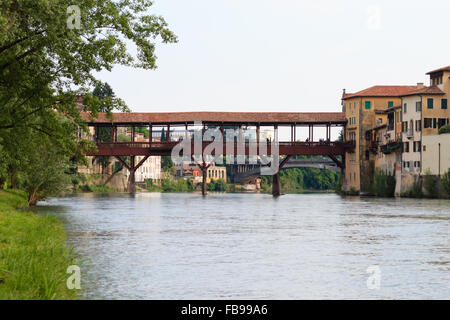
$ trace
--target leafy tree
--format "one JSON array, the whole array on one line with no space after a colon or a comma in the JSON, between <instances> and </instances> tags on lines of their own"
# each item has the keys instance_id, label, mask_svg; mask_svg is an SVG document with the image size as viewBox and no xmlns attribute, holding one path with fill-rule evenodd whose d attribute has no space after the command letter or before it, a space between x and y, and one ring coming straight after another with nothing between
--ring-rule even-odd
<instances>
[{"instance_id":1,"label":"leafy tree","mask_svg":"<svg viewBox=\"0 0 450 320\"><path fill-rule=\"evenodd\" d=\"M158 42L171 43L177 40L162 17L155 16L148 13L153 2L146 0L77 0L80 11L80 27L73 28L73 14L68 14L68 8L74 4L72 0L44 1L14 0L2 0L0 4L0 115L0 140L2 164L0 168L0 182L5 179L5 172L14 186L18 177L23 176L27 186L35 184L28 170L42 171L48 174L61 172L57 159L71 159L76 162L84 160L83 151L93 147L92 143L77 140L75 134L78 128L87 129L80 111L89 111L93 117L100 111L109 113L115 109L123 111L129 110L123 101L113 95L107 96L109 89L96 79L95 72L105 69L110 71L116 64L146 69L156 69L155 47ZM28 161L40 150L50 161ZM95 95L89 91L96 85L100 86ZM42 144L34 142L34 138L43 140ZM52 165L56 171L50 171ZM40 164L41 168L34 166Z\"/></svg>"},{"instance_id":2,"label":"leafy tree","mask_svg":"<svg viewBox=\"0 0 450 320\"><path fill-rule=\"evenodd\" d=\"M106 99L114 98L115 95L112 89L108 83L98 83L93 91L93 96L98 98L101 102ZM103 142L112 142L112 135L113 135L111 127L98 127L97 140ZM110 165L111 161L109 156L98 156L93 159L99 163L100 163L102 169L102 173L104 173L104 170ZM106 112L108 111L106 107L102 106L99 110L101 112Z\"/></svg>"},{"instance_id":3,"label":"leafy tree","mask_svg":"<svg viewBox=\"0 0 450 320\"><path fill-rule=\"evenodd\" d=\"M161 167L164 172L166 172L173 173L173 172L175 168L172 160L170 156L162 156L161 159Z\"/></svg>"}]
</instances>

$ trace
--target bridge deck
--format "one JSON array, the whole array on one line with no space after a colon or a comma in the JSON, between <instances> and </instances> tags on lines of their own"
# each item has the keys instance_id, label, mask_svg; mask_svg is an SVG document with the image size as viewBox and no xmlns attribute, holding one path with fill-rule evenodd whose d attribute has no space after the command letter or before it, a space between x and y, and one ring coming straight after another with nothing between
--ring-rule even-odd
<instances>
[{"instance_id":1,"label":"bridge deck","mask_svg":"<svg viewBox=\"0 0 450 320\"><path fill-rule=\"evenodd\" d=\"M91 156L140 156L153 155L158 156L171 155L172 150L178 142L99 142L97 144L98 150L93 152L87 152L86 155ZM327 155L331 154L338 155L344 155L345 151L354 147L352 143L334 142L279 142L279 155ZM256 150L257 143L246 142L243 149L246 155L249 155L251 150ZM271 144L267 144L267 154L272 155ZM238 145L234 142L234 154L238 156ZM226 141L223 144L223 154L226 154L227 150ZM203 141L203 149L212 142L209 141ZM191 145L191 154L194 154L194 144ZM216 155L213 149L212 155Z\"/></svg>"}]
</instances>

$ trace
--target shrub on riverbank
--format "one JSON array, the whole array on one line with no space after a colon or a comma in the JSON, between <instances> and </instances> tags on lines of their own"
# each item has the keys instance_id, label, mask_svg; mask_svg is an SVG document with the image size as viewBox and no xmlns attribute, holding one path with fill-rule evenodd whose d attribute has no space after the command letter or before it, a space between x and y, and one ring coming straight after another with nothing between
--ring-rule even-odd
<instances>
[{"instance_id":1,"label":"shrub on riverbank","mask_svg":"<svg viewBox=\"0 0 450 320\"><path fill-rule=\"evenodd\" d=\"M415 198L423 198L424 195L423 192L421 183L419 181L415 181L412 186L410 190L405 194L401 195L404 197Z\"/></svg>"},{"instance_id":2,"label":"shrub on riverbank","mask_svg":"<svg viewBox=\"0 0 450 320\"><path fill-rule=\"evenodd\" d=\"M191 180L187 180L181 179L175 180L168 178L166 178L161 180L161 185L162 191L167 192L189 192L194 191L195 187L192 181Z\"/></svg>"},{"instance_id":3,"label":"shrub on riverbank","mask_svg":"<svg viewBox=\"0 0 450 320\"><path fill-rule=\"evenodd\" d=\"M431 198L439 196L438 195L437 182L435 177L432 175L430 170L429 169L425 172L424 179L424 188L426 192L426 196Z\"/></svg>"},{"instance_id":4,"label":"shrub on riverbank","mask_svg":"<svg viewBox=\"0 0 450 320\"><path fill-rule=\"evenodd\" d=\"M217 179L219 180L211 180L211 181L207 186L208 191L220 192L224 192L227 191L227 185L223 180Z\"/></svg>"},{"instance_id":5,"label":"shrub on riverbank","mask_svg":"<svg viewBox=\"0 0 450 320\"><path fill-rule=\"evenodd\" d=\"M395 197L395 191L396 181L395 176L384 171L380 170L375 171L373 184L372 182L370 193L375 196L382 197Z\"/></svg>"},{"instance_id":6,"label":"shrub on riverbank","mask_svg":"<svg viewBox=\"0 0 450 320\"><path fill-rule=\"evenodd\" d=\"M61 224L55 217L39 215L29 212L20 210L28 207L26 193L19 191L7 190L9 191L0 191L0 300L9 299L76 299L76 291L67 289L66 281L69 276L66 272L68 266L75 264L74 254L67 249L65 232Z\"/></svg>"},{"instance_id":7,"label":"shrub on riverbank","mask_svg":"<svg viewBox=\"0 0 450 320\"><path fill-rule=\"evenodd\" d=\"M447 172L443 175L441 182L443 188L449 197L450 195L450 167Z\"/></svg>"}]
</instances>

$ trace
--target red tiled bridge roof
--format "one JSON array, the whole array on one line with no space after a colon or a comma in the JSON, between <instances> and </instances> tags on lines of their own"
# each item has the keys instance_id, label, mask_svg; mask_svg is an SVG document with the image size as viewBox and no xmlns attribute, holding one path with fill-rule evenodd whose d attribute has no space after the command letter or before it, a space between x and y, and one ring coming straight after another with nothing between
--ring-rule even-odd
<instances>
[{"instance_id":1,"label":"red tiled bridge roof","mask_svg":"<svg viewBox=\"0 0 450 320\"><path fill-rule=\"evenodd\" d=\"M113 113L113 122L116 124L146 124L150 123L155 124L176 124L193 123L196 121L200 121L208 123L223 123L276 124L345 124L346 120L344 112L308 112L304 113L282 112L181 112L159 113L132 113ZM90 114L82 111L82 118L89 124L111 123L111 120L107 117L105 113L100 113L96 119L91 119Z\"/></svg>"}]
</instances>

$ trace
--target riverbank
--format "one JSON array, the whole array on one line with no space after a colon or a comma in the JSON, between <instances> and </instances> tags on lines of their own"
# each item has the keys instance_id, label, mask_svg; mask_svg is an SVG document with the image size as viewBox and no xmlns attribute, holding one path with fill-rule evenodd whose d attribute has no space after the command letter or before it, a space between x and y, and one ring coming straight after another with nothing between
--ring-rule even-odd
<instances>
[{"instance_id":1,"label":"riverbank","mask_svg":"<svg viewBox=\"0 0 450 320\"><path fill-rule=\"evenodd\" d=\"M61 299L77 299L76 290L69 290L66 285L66 281L69 276L66 272L68 266L76 264L74 256L68 249L66 243L66 234L61 223L57 218L46 215L38 215L26 210L28 206L25 193L15 190L0 191L0 300L15 300L42 299L46 300Z\"/></svg>"}]
</instances>

